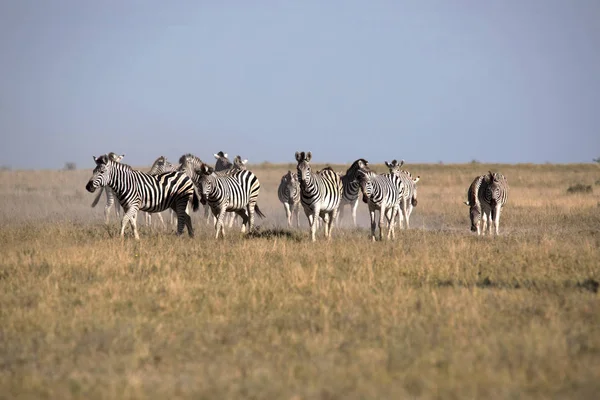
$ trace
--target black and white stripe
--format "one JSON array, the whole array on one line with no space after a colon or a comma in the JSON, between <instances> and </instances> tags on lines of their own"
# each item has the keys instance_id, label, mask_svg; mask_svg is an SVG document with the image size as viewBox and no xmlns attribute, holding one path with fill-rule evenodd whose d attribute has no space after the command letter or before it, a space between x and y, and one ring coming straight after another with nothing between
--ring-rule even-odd
<instances>
[{"instance_id":1,"label":"black and white stripe","mask_svg":"<svg viewBox=\"0 0 600 400\"><path fill-rule=\"evenodd\" d=\"M345 174L341 176L343 187L343 194L339 209L339 221L341 222L343 218L344 209L346 205L350 206L353 223L355 228L357 225L356 218L356 214L359 201L360 186L357 179L356 175L359 170L368 170L368 161L364 159L358 159L349 167Z\"/></svg>"},{"instance_id":2,"label":"black and white stripe","mask_svg":"<svg viewBox=\"0 0 600 400\"><path fill-rule=\"evenodd\" d=\"M420 176L413 178L410 172L400 169L404 164L404 159L399 163L395 160L389 163L386 160L385 164L389 169L390 174L392 174L398 177L402 180L404 189L402 198L400 200L400 212L398 215L400 229L404 226L401 222L405 221L407 230L409 227L409 221L413 208L417 206L417 188L416 183L420 180Z\"/></svg>"},{"instance_id":3,"label":"black and white stripe","mask_svg":"<svg viewBox=\"0 0 600 400\"><path fill-rule=\"evenodd\" d=\"M502 174L489 171L488 174L476 177L468 189L466 205L470 206L470 211L471 231L477 232L478 235L484 234L487 229L488 218L489 220L489 233L492 234L492 228L494 228L495 234L499 235L499 223L501 211L507 201L509 188L506 178ZM480 223L483 219L483 224Z\"/></svg>"},{"instance_id":4,"label":"black and white stripe","mask_svg":"<svg viewBox=\"0 0 600 400\"><path fill-rule=\"evenodd\" d=\"M178 168L168 161L165 156L159 156L154 162L148 172L149 175L157 175L168 172L176 171ZM152 217L151 213L145 213L145 221L147 226L151 226L152 221ZM171 208L169 219L169 224L172 225L175 223L175 213ZM163 218L161 213L157 213L157 216L163 228L167 228Z\"/></svg>"},{"instance_id":5,"label":"black and white stripe","mask_svg":"<svg viewBox=\"0 0 600 400\"><path fill-rule=\"evenodd\" d=\"M219 153L213 154L216 159L214 171L217 172L225 171L231 169L233 165L229 160L227 154L222 151L217 152Z\"/></svg>"},{"instance_id":6,"label":"black and white stripe","mask_svg":"<svg viewBox=\"0 0 600 400\"><path fill-rule=\"evenodd\" d=\"M297 174L290 171L288 171L281 179L278 189L278 197L285 209L288 226L291 227L293 216L296 216L296 226L299 227L300 196L300 185Z\"/></svg>"},{"instance_id":7,"label":"black and white stripe","mask_svg":"<svg viewBox=\"0 0 600 400\"><path fill-rule=\"evenodd\" d=\"M384 217L388 219L388 230L387 239L395 237L394 224L394 220L397 213L400 212L400 201L403 195L404 189L404 183L398 176L391 174L378 174L372 171L359 171L357 176L363 196L363 201L368 204L370 214L371 226L371 240L376 241L375 231L378 224L379 228L379 238L382 239L382 227L384 223ZM379 223L377 223L375 212L379 210Z\"/></svg>"},{"instance_id":8,"label":"black and white stripe","mask_svg":"<svg viewBox=\"0 0 600 400\"><path fill-rule=\"evenodd\" d=\"M257 201L260 190L260 183L258 179L252 172L247 170L234 172L224 175L217 174L212 167L205 164L196 170L195 182L200 191L202 202L208 204L217 220L215 225L216 233L216 238L225 235L224 228L224 216L226 211L233 211L243 219L242 232L251 231L254 226L254 215L255 211L261 218L265 217L257 205Z\"/></svg>"},{"instance_id":9,"label":"black and white stripe","mask_svg":"<svg viewBox=\"0 0 600 400\"><path fill-rule=\"evenodd\" d=\"M115 197L113 191L108 187L101 187L101 188L96 197L91 205L92 208L96 206L98 203L103 191L106 193L106 197L107 201L104 209L105 223L109 225L109 219L110 211L114 205L115 210L116 218L119 219L121 215L120 214L121 208L118 202L115 202ZM106 154L112 161L119 162L125 157L125 154L119 155L113 152Z\"/></svg>"},{"instance_id":10,"label":"black and white stripe","mask_svg":"<svg viewBox=\"0 0 600 400\"><path fill-rule=\"evenodd\" d=\"M333 226L333 222L337 217L339 207L343 193L343 186L340 176L334 171L328 167L316 173L312 173L310 163L312 156L311 152L296 152L295 156L297 163L297 170L300 183L301 193L301 202L310 225L312 242L316 240L315 235L317 227L316 222L320 216L323 219L325 228L325 237L330 240Z\"/></svg>"},{"instance_id":11,"label":"black and white stripe","mask_svg":"<svg viewBox=\"0 0 600 400\"><path fill-rule=\"evenodd\" d=\"M99 187L105 186L110 187L125 211L121 227L121 236L123 236L127 222L130 222L135 238L139 239L136 223L136 217L139 210L149 212L160 212L170 208L176 211L178 219L177 235L182 234L185 225L190 236L194 235L191 219L187 209L188 204L191 200L195 212L199 205L199 199L192 181L186 174L176 171L153 176L140 171L133 170L130 166L110 160L108 156L104 155L94 159L97 165L86 187L89 192L93 192Z\"/></svg>"}]
</instances>

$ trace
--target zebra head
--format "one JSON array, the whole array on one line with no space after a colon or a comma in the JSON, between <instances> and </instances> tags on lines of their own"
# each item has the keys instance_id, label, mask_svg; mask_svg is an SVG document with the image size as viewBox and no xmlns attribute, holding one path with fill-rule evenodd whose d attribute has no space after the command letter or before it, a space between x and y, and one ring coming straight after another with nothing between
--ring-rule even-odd
<instances>
[{"instance_id":1,"label":"zebra head","mask_svg":"<svg viewBox=\"0 0 600 400\"><path fill-rule=\"evenodd\" d=\"M290 170L288 170L287 174L283 176L282 180L286 186L286 189L289 194L292 195L298 190L299 186L299 184L298 175Z\"/></svg>"},{"instance_id":2,"label":"zebra head","mask_svg":"<svg viewBox=\"0 0 600 400\"><path fill-rule=\"evenodd\" d=\"M86 186L86 190L92 193L99 187L107 186L110 180L112 173L112 165L113 161L107 155L103 155L98 157L94 156L92 157L96 163L96 167L93 172L93 174Z\"/></svg>"},{"instance_id":3,"label":"zebra head","mask_svg":"<svg viewBox=\"0 0 600 400\"><path fill-rule=\"evenodd\" d=\"M240 171L247 170L247 164L248 160L246 159L242 160L240 156L238 154L234 159L232 169L236 171Z\"/></svg>"},{"instance_id":4,"label":"zebra head","mask_svg":"<svg viewBox=\"0 0 600 400\"><path fill-rule=\"evenodd\" d=\"M196 185L198 185L198 180L199 178L196 170L200 168L205 163L199 158L189 153L188 153L181 156L179 160L179 166L178 171L184 172L186 174L191 178Z\"/></svg>"},{"instance_id":5,"label":"zebra head","mask_svg":"<svg viewBox=\"0 0 600 400\"><path fill-rule=\"evenodd\" d=\"M215 171L219 172L220 171L225 171L231 168L232 164L228 158L228 155L222 151L217 152L219 153L213 154L216 160L215 167Z\"/></svg>"},{"instance_id":6,"label":"zebra head","mask_svg":"<svg viewBox=\"0 0 600 400\"><path fill-rule=\"evenodd\" d=\"M356 176L357 172L360 170L366 171L370 170L368 165L368 161L366 160L361 158L353 162L346 172L346 176L350 178L351 181L355 181L357 179Z\"/></svg>"},{"instance_id":7,"label":"zebra head","mask_svg":"<svg viewBox=\"0 0 600 400\"><path fill-rule=\"evenodd\" d=\"M395 159L390 162L385 161L385 164L388 168L390 173L393 175L399 176L401 172L401 168L404 164L404 159L403 161L402 159L400 163Z\"/></svg>"},{"instance_id":8,"label":"zebra head","mask_svg":"<svg viewBox=\"0 0 600 400\"><path fill-rule=\"evenodd\" d=\"M311 177L311 169L310 162L312 155L310 151L306 153L304 152L296 152L295 157L298 163L297 166L298 177L301 185L306 185L310 183Z\"/></svg>"},{"instance_id":9,"label":"zebra head","mask_svg":"<svg viewBox=\"0 0 600 400\"><path fill-rule=\"evenodd\" d=\"M373 173L369 171L364 171L361 169L359 169L356 174L356 178L360 186L360 188L363 194L362 199L364 203L368 203L368 200L371 196L373 191L373 187L371 179Z\"/></svg>"},{"instance_id":10,"label":"zebra head","mask_svg":"<svg viewBox=\"0 0 600 400\"><path fill-rule=\"evenodd\" d=\"M198 177L198 181L197 185L200 192L201 202L202 204L206 204L208 196L213 192L215 185L215 181L216 177L214 168L213 168L206 164L201 164L203 165L199 167L195 171Z\"/></svg>"},{"instance_id":11,"label":"zebra head","mask_svg":"<svg viewBox=\"0 0 600 400\"><path fill-rule=\"evenodd\" d=\"M161 174L163 173L172 171L174 168L172 164L163 156L161 156L156 159L151 168L148 174L152 175Z\"/></svg>"}]
</instances>

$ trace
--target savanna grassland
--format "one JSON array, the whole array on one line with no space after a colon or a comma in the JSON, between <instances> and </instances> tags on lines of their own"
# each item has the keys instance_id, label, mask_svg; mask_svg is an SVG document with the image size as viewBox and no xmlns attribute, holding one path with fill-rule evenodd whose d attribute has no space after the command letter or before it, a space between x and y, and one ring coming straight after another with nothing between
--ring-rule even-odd
<instances>
[{"instance_id":1,"label":"savanna grassland","mask_svg":"<svg viewBox=\"0 0 600 400\"><path fill-rule=\"evenodd\" d=\"M280 177L295 165L251 165L262 184L259 204L268 217L250 238L229 230L225 240L214 241L214 229L205 225L201 212L193 214L196 238L176 237L172 229L141 227L139 243L130 234L121 241L113 212L109 227L103 224L103 198L97 208L89 208L94 196L83 189L92 171L0 171L0 398L122 398L213 398L351 399L356 398L562 398L593 399L600 393L600 298L597 292L600 270L600 170L597 165L406 165L406 169L421 177L411 230L398 232L395 242L369 242L366 205L359 204L359 229L350 228L348 212L330 242L309 242L306 218L302 213L301 229L287 229L276 192ZM468 208L462 204L468 186L475 176L490 169L504 173L512 189L500 223L500 237L476 237L469 232ZM592 186L593 193L567 193L568 187L579 183ZM348 166L334 166L340 172Z\"/></svg>"}]
</instances>

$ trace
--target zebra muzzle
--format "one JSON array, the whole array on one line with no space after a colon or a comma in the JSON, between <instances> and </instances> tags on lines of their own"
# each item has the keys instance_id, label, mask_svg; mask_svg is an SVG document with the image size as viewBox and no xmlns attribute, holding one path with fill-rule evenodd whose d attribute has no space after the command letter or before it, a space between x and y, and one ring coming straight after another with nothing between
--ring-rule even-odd
<instances>
[{"instance_id":1,"label":"zebra muzzle","mask_svg":"<svg viewBox=\"0 0 600 400\"><path fill-rule=\"evenodd\" d=\"M96 189L91 181L89 181L86 186L86 190L91 193L93 193Z\"/></svg>"}]
</instances>

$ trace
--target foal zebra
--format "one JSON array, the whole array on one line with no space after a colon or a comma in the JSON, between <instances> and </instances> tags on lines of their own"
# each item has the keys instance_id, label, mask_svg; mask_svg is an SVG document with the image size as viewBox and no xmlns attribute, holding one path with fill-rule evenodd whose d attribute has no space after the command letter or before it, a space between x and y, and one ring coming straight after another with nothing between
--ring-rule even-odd
<instances>
[{"instance_id":1,"label":"foal zebra","mask_svg":"<svg viewBox=\"0 0 600 400\"><path fill-rule=\"evenodd\" d=\"M492 234L492 224L497 236L499 233L499 225L501 210L507 201L509 188L506 178L502 174L489 171L488 174L476 177L470 186L467 193L467 201L464 203L470 207L470 211L471 231L475 232L479 235L484 234L487 228L488 217L489 219L489 233ZM481 221L483 218L483 227L481 227Z\"/></svg>"},{"instance_id":2,"label":"foal zebra","mask_svg":"<svg viewBox=\"0 0 600 400\"><path fill-rule=\"evenodd\" d=\"M136 218L138 210L149 212L160 212L170 208L176 211L178 219L177 235L182 235L185 224L190 236L194 235L191 219L188 210L188 205L191 199L194 212L198 209L199 201L193 182L186 174L175 171L155 176L139 171L133 170L130 166L112 161L108 156L104 155L97 158L93 156L96 166L91 177L86 186L86 190L93 192L99 187L106 186L111 188L125 211L121 226L121 236L123 237L127 221L131 224L135 238L139 239L136 223Z\"/></svg>"},{"instance_id":3,"label":"foal zebra","mask_svg":"<svg viewBox=\"0 0 600 400\"><path fill-rule=\"evenodd\" d=\"M154 162L151 168L148 172L149 175L157 175L168 172L176 171L177 167L170 163L164 156L159 156ZM151 213L145 213L145 220L147 226L151 226L152 218ZM173 210L170 210L169 224L173 224L175 220L175 214ZM161 213L157 213L157 216L161 223L164 229L166 226L164 220Z\"/></svg>"},{"instance_id":4,"label":"foal zebra","mask_svg":"<svg viewBox=\"0 0 600 400\"><path fill-rule=\"evenodd\" d=\"M278 198L283 204L286 214L288 225L290 228L292 225L292 219L295 214L296 218L296 226L299 227L300 192L300 185L297 174L290 171L288 171L281 179L278 189Z\"/></svg>"},{"instance_id":5,"label":"foal zebra","mask_svg":"<svg viewBox=\"0 0 600 400\"><path fill-rule=\"evenodd\" d=\"M323 218L325 229L325 237L330 240L333 226L333 221L337 218L338 210L341 200L343 191L343 187L341 179L339 175L329 167L326 168L316 173L312 173L310 163L312 156L311 151L307 152L296 152L295 156L297 163L297 171L300 182L301 196L301 203L309 222L311 233L311 238L313 242L316 240L315 235L317 227L316 223L319 217Z\"/></svg>"},{"instance_id":6,"label":"foal zebra","mask_svg":"<svg viewBox=\"0 0 600 400\"><path fill-rule=\"evenodd\" d=\"M114 194L109 187L102 187L97 196L91 205L93 209L98 203L103 191L105 191L107 200L104 210L105 219L105 223L108 224L109 220L110 211L114 204L115 209L116 219L120 218L120 207L119 202L115 203L115 199ZM125 154L119 155L113 152L109 152L107 156L114 162L120 162L125 156Z\"/></svg>"},{"instance_id":7,"label":"foal zebra","mask_svg":"<svg viewBox=\"0 0 600 400\"><path fill-rule=\"evenodd\" d=\"M417 206L417 189L416 184L420 179L420 175L413 179L410 172L400 169L404 164L404 159L399 163L394 159L391 163L385 162L385 164L389 169L390 174L392 174L400 178L404 185L403 197L400 200L400 212L398 215L400 230L403 227L402 222L404 220L406 224L406 229L409 229L409 221L413 208Z\"/></svg>"},{"instance_id":8,"label":"foal zebra","mask_svg":"<svg viewBox=\"0 0 600 400\"><path fill-rule=\"evenodd\" d=\"M396 215L399 211L399 207L404 191L404 182L397 176L393 174L378 174L374 172L360 170L357 175L358 180L363 196L363 201L368 204L370 214L371 226L371 240L376 241L375 231L378 224L379 230L379 238L383 240L382 231L382 226L384 223L384 216L388 220L388 230L387 239L395 238L394 223ZM375 214L379 210L379 223L377 224Z\"/></svg>"},{"instance_id":9,"label":"foal zebra","mask_svg":"<svg viewBox=\"0 0 600 400\"><path fill-rule=\"evenodd\" d=\"M224 222L224 216L226 211L233 211L243 219L242 232L251 231L254 226L254 215L255 211L262 218L266 217L257 206L257 200L260 189L260 184L258 178L250 171L244 170L222 175L217 174L212 167L204 164L199 168L195 170L198 179L195 183L200 189L202 203L208 204L217 220L215 226L217 240L220 234L225 237Z\"/></svg>"},{"instance_id":10,"label":"foal zebra","mask_svg":"<svg viewBox=\"0 0 600 400\"><path fill-rule=\"evenodd\" d=\"M356 215L359 199L360 186L357 180L356 174L359 169L368 169L368 161L364 159L358 159L349 167L345 174L341 176L343 187L343 194L339 209L339 220L342 222L344 206L349 205L351 209L351 213L354 226L355 228L357 226Z\"/></svg>"}]
</instances>

